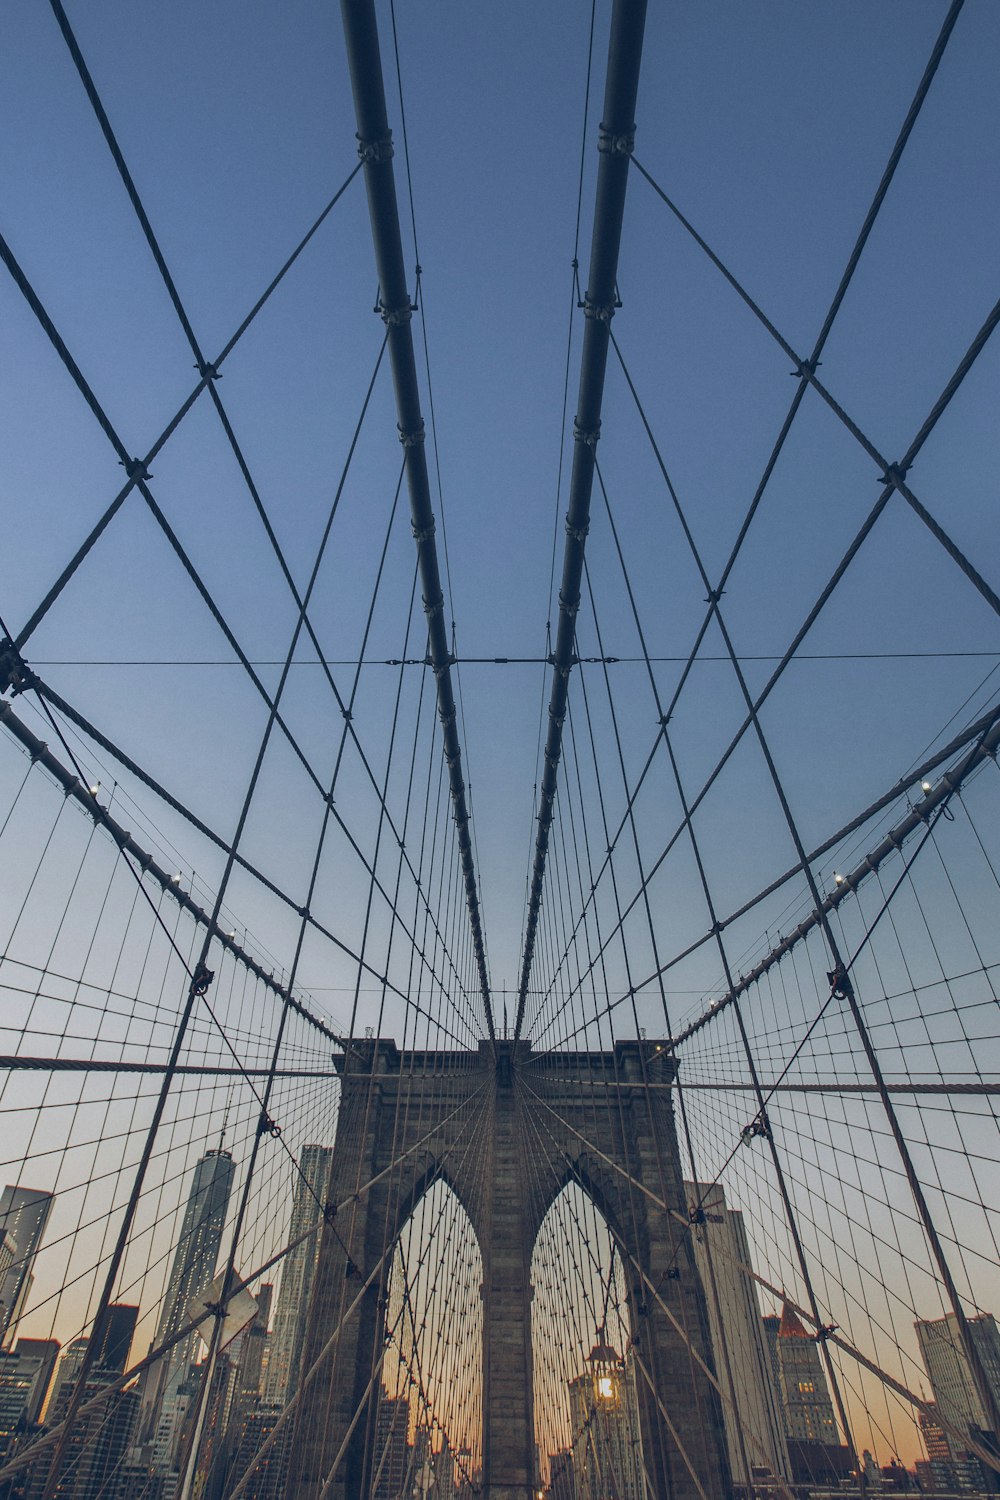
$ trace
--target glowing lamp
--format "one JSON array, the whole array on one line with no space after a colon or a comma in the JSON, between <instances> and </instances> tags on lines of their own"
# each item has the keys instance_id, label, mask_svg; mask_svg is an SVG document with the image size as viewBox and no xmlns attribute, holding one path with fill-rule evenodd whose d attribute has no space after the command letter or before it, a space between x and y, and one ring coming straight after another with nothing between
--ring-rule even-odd
<instances>
[{"instance_id":1,"label":"glowing lamp","mask_svg":"<svg viewBox=\"0 0 1000 1500\"><path fill-rule=\"evenodd\" d=\"M600 1409L617 1408L621 1401L621 1386L622 1364L617 1352L608 1342L605 1328L603 1324L598 1328L597 1341L588 1358L595 1404Z\"/></svg>"}]
</instances>

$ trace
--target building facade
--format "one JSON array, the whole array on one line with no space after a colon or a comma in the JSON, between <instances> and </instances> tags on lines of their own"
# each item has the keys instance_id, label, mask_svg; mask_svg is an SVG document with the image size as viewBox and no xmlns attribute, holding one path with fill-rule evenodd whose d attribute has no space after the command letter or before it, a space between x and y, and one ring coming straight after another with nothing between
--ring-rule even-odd
<instances>
[{"instance_id":1,"label":"building facade","mask_svg":"<svg viewBox=\"0 0 1000 1500\"><path fill-rule=\"evenodd\" d=\"M764 1469L781 1478L791 1478L783 1418L754 1283L743 1267L750 1266L750 1250L741 1212L728 1209L721 1184L684 1183L691 1203L700 1203L704 1219L693 1228L695 1257L706 1298L716 1374L723 1394L723 1414L733 1482L741 1486L751 1483L753 1469Z\"/></svg>"}]
</instances>

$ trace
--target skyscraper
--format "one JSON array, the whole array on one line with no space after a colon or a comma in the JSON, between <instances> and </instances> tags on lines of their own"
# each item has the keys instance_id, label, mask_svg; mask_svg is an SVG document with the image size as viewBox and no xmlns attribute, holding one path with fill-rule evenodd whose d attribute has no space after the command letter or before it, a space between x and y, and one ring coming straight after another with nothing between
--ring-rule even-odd
<instances>
[{"instance_id":1,"label":"skyscraper","mask_svg":"<svg viewBox=\"0 0 1000 1500\"><path fill-rule=\"evenodd\" d=\"M305 1321L308 1313L319 1248L319 1235L314 1235L294 1247L284 1259L280 1286L278 1291L266 1381L267 1401L283 1404L290 1400L297 1387L302 1354ZM316 1224L326 1200L334 1149L310 1143L302 1148L294 1191L288 1239L292 1243Z\"/></svg>"},{"instance_id":2,"label":"skyscraper","mask_svg":"<svg viewBox=\"0 0 1000 1500\"><path fill-rule=\"evenodd\" d=\"M971 1427L984 1431L992 1429L973 1375L954 1313L935 1320L917 1320L914 1325L938 1412L945 1421L965 1432ZM996 1402L1000 1405L1000 1331L992 1313L966 1319L969 1334Z\"/></svg>"},{"instance_id":3,"label":"skyscraper","mask_svg":"<svg viewBox=\"0 0 1000 1500\"><path fill-rule=\"evenodd\" d=\"M173 1336L189 1321L188 1307L193 1298L207 1287L214 1277L235 1170L231 1153L220 1148L208 1151L196 1165L171 1268L155 1337L157 1346ZM176 1445L193 1388L191 1368L198 1348L199 1334L193 1330L151 1369L143 1386L140 1428L143 1437L153 1441L153 1463L170 1465L176 1457Z\"/></svg>"},{"instance_id":4,"label":"skyscraper","mask_svg":"<svg viewBox=\"0 0 1000 1500\"><path fill-rule=\"evenodd\" d=\"M776 1346L781 1396L783 1400L786 1436L794 1442L839 1446L839 1435L818 1344L808 1333L792 1307L785 1302L777 1332Z\"/></svg>"},{"instance_id":5,"label":"skyscraper","mask_svg":"<svg viewBox=\"0 0 1000 1500\"><path fill-rule=\"evenodd\" d=\"M779 1477L790 1477L784 1426L754 1284L742 1267L750 1265L750 1252L741 1212L727 1208L721 1184L684 1183L690 1201L701 1203L705 1221L693 1229L695 1259L705 1292L716 1374L721 1390L726 1437L733 1482L739 1485L750 1484L752 1468L766 1468Z\"/></svg>"},{"instance_id":6,"label":"skyscraper","mask_svg":"<svg viewBox=\"0 0 1000 1500\"><path fill-rule=\"evenodd\" d=\"M0 1281L0 1342L8 1343L23 1309L31 1283L33 1265L54 1201L54 1195L46 1191L18 1185L7 1185L0 1196L0 1235L7 1234L13 1243L14 1258Z\"/></svg>"}]
</instances>

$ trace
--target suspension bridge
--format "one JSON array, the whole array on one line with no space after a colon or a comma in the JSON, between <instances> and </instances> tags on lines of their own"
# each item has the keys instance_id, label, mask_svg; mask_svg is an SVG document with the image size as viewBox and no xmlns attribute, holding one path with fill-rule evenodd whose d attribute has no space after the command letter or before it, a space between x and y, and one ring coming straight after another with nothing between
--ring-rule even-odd
<instances>
[{"instance_id":1,"label":"suspension bridge","mask_svg":"<svg viewBox=\"0 0 1000 1500\"><path fill-rule=\"evenodd\" d=\"M342 15L184 7L158 17L54 1L18 11L6 65L12 172L0 243L13 372L4 398L5 508L0 598L0 972L5 1163L0 1208L0 1484L9 1500L528 1500L803 1500L899 1492L954 1497L1000 1492L1000 1025L1000 656L995 529L996 209L987 197L996 12L981 3L686 13L633 0L502 14L342 0Z\"/></svg>"}]
</instances>

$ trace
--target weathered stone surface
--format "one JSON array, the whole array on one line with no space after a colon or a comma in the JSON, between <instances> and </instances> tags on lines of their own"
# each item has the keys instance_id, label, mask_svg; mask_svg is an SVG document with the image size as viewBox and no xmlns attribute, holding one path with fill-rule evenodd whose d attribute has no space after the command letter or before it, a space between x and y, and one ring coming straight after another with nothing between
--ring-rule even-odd
<instances>
[{"instance_id":1,"label":"weathered stone surface","mask_svg":"<svg viewBox=\"0 0 1000 1500\"><path fill-rule=\"evenodd\" d=\"M669 1210L686 1214L669 1087L645 1088L673 1080L674 1062L653 1042L620 1042L609 1052L532 1054L528 1043L499 1043L499 1065L486 1043L476 1052L399 1052L390 1040L357 1042L340 1065L343 1093L330 1192L338 1213L324 1225L302 1368L303 1389L295 1428L287 1500L316 1500L336 1467L327 1500L363 1500L368 1494L388 1277L393 1243L428 1185L443 1177L468 1212L483 1256L483 1493L491 1500L526 1500L535 1494L530 1265L535 1239L546 1212L567 1182L576 1181L591 1195L618 1242L628 1281L645 1467L655 1495L678 1500L724 1500L729 1486L718 1399L690 1352L711 1363L705 1303L688 1236Z\"/></svg>"}]
</instances>

